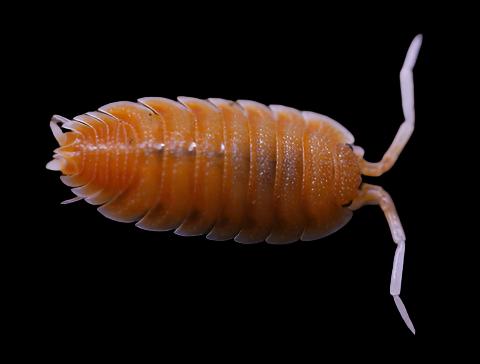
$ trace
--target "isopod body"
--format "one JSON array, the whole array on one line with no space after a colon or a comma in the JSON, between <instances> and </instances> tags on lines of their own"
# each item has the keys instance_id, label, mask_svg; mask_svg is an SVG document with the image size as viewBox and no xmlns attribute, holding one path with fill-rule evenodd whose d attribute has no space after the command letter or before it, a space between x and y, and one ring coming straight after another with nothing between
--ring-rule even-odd
<instances>
[{"instance_id":1,"label":"isopod body","mask_svg":"<svg viewBox=\"0 0 480 364\"><path fill-rule=\"evenodd\" d=\"M104 106L99 111L78 116L62 125L72 131L61 136L66 139L56 153L65 175L62 179L68 185L74 187L73 192L93 204L101 204L99 211L109 218L124 222L138 221L136 225L144 229L161 231L173 229L180 235L198 235L208 233L207 237L216 240L234 239L243 243L266 242L277 243L317 239L337 229L348 221L352 213L345 205L354 198L361 181L358 159L348 145L353 143L353 136L339 124L324 116L313 113L301 113L294 109L281 106L267 106L251 101L232 102L219 99L203 100L188 98L178 98L181 103L161 98L144 98L137 103L119 102Z\"/></svg>"},{"instance_id":2,"label":"isopod body","mask_svg":"<svg viewBox=\"0 0 480 364\"><path fill-rule=\"evenodd\" d=\"M420 47L421 36L417 36L409 49L401 75L402 96L405 119L393 143L380 163L368 163L363 158L363 149L353 145L354 139L350 132L337 122L323 115L277 105L266 106L257 102L241 100L236 102L219 99L204 100L182 97L177 101L153 97L140 99L136 102L116 102L71 119L53 116L51 127L60 147L55 150L54 158L46 167L63 172L62 181L69 186L77 197L67 202L83 199L94 205L101 205L98 210L108 218L123 222L135 222L138 227L149 230L165 231L174 229L177 234L187 236L206 234L208 239L219 240L233 239L242 243L254 243L264 241L275 244L289 243L298 240L316 240L336 231L349 221L353 211L366 204L378 204L384 211L397 247L392 274L391 293L407 325L413 330L413 326L399 297L402 273L405 237L391 198L381 187L361 183L361 175L377 176L391 168L413 131L414 121L412 70Z\"/></svg>"}]
</instances>

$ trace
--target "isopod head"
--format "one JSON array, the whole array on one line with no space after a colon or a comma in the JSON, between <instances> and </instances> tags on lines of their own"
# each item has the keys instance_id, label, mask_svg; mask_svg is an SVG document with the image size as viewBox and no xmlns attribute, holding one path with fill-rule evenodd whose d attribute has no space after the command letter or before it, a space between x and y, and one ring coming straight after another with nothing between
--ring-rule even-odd
<instances>
[{"instance_id":1,"label":"isopod head","mask_svg":"<svg viewBox=\"0 0 480 364\"><path fill-rule=\"evenodd\" d=\"M362 183L360 165L361 157L355 153L352 147L347 144L338 144L336 147L336 152L334 158L334 192L337 203L342 206L348 205L357 197L360 184Z\"/></svg>"}]
</instances>

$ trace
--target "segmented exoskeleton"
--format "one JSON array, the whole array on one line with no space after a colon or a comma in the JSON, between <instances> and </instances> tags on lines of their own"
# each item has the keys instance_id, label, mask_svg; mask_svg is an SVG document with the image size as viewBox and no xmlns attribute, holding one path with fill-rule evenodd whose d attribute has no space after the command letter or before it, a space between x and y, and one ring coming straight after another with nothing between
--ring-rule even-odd
<instances>
[{"instance_id":1,"label":"segmented exoskeleton","mask_svg":"<svg viewBox=\"0 0 480 364\"><path fill-rule=\"evenodd\" d=\"M361 175L378 176L392 167L414 129L413 82L412 71L421 43L421 36L417 36L410 47L401 74L402 101L405 118L392 144L379 163L368 163L363 158L363 149L354 145L354 138L343 126L326 116L277 105L267 106L251 101L204 100L182 97L175 101L162 98L143 98L136 102L116 102L69 120L55 115L51 122L51 128L60 146L46 168L63 171L62 181L69 186L77 197L67 202L83 199L98 206L102 214L116 221L132 222L142 229L163 231L175 229L176 234L187 236L206 234L208 239L219 240L233 239L242 243L254 243L264 241L275 244L289 243L298 240L316 240L336 231L349 221L353 211L366 204L378 204L384 211L397 247L392 274L391 292L403 318L413 332L413 326L399 297L405 245L405 235L391 198L381 187L361 183ZM64 133L58 124L71 131Z\"/></svg>"}]
</instances>

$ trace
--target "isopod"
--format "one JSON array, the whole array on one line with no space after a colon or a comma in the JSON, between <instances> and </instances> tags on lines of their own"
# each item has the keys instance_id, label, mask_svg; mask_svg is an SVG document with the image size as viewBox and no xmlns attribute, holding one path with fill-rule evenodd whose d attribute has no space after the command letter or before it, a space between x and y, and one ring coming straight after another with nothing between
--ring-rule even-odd
<instances>
[{"instance_id":1,"label":"isopod","mask_svg":"<svg viewBox=\"0 0 480 364\"><path fill-rule=\"evenodd\" d=\"M364 150L354 144L354 137L347 129L327 116L277 105L266 106L257 102L242 100L234 102L216 98L205 100L181 97L176 101L153 97L139 99L137 103L129 102L115 102L69 120L56 114L49 123L59 146L54 152L53 160L47 164L46 168L62 172L61 181L71 188L76 197L63 203L85 200L90 204L101 205L98 210L108 218L122 222L134 222L142 229L163 231L175 229L175 233L185 236L207 234L207 239L220 240L234 239L241 243L255 243L263 241L274 244L290 243L300 239L307 241L319 239L336 231L349 221L354 211L367 204L379 205L386 217L396 248L391 276L390 293L405 323L414 334L415 330L400 296L406 237L392 199L382 187L363 183L361 176L380 176L393 166L414 130L414 107L413 70L423 38L419 34L410 45L400 75L402 103L405 121L401 125L392 143L380 162L372 163L363 160Z\"/></svg>"}]
</instances>

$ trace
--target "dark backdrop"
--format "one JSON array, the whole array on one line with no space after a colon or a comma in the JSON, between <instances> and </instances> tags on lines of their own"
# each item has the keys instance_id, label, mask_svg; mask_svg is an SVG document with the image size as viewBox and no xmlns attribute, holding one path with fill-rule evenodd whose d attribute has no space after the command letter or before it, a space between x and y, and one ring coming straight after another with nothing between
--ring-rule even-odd
<instances>
[{"instance_id":1,"label":"dark backdrop","mask_svg":"<svg viewBox=\"0 0 480 364\"><path fill-rule=\"evenodd\" d=\"M440 172L431 150L437 142L436 135L448 121L432 119L428 110L438 106L432 92L438 84L437 60L441 46L450 40L431 27L426 15L397 20L397 13L380 9L380 15L333 18L314 9L264 11L241 6L223 11L221 16L195 9L165 9L155 14L147 9L112 9L97 15L97 9L67 11L63 14L40 19L33 30L28 52L27 84L36 96L27 102L31 110L28 134L34 138L30 184L34 183L35 205L21 231L25 234L20 245L28 273L26 284L29 299L38 303L29 310L37 335L53 329L52 340L67 348L102 346L109 342L139 342L181 346L180 355L201 339L205 339L201 350L213 353L228 342L232 358L252 347L260 346L276 352L304 350L320 357L324 338L367 340L373 348L385 340L416 340L428 336L440 326L428 301L433 296L432 275L425 262L435 260L435 242L431 235L437 228L430 205L441 189L437 182ZM389 293L390 273L395 246L380 208L367 206L355 213L351 222L337 233L319 241L277 246L264 244L242 245L232 241L214 242L201 237L183 238L168 232L149 232L108 220L85 202L60 206L61 201L73 196L55 173L44 169L56 145L47 123L54 113L70 118L114 101L133 100L146 96L250 99L267 104L280 104L330 115L351 131L371 162L379 160L393 139L402 119L398 74L411 41L416 34L424 33L424 43L415 70L417 122L415 132L394 168L380 178L366 180L384 186L396 203L407 237L402 297L418 330L415 339L402 322Z\"/></svg>"}]
</instances>

